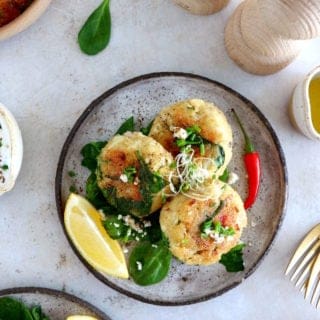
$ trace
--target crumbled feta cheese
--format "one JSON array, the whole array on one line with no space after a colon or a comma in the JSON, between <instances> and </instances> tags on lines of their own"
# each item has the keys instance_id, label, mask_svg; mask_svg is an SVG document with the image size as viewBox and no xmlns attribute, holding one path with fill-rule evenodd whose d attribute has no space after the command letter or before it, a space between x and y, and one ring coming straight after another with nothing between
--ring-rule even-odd
<instances>
[{"instance_id":1,"label":"crumbled feta cheese","mask_svg":"<svg viewBox=\"0 0 320 320\"><path fill-rule=\"evenodd\" d=\"M135 238L136 241L139 241L140 239L137 235Z\"/></svg>"},{"instance_id":2,"label":"crumbled feta cheese","mask_svg":"<svg viewBox=\"0 0 320 320\"><path fill-rule=\"evenodd\" d=\"M152 225L150 221L143 221L144 227L151 227Z\"/></svg>"},{"instance_id":3,"label":"crumbled feta cheese","mask_svg":"<svg viewBox=\"0 0 320 320\"><path fill-rule=\"evenodd\" d=\"M226 240L227 238L227 241L231 241L235 238L232 236L227 236Z\"/></svg>"},{"instance_id":4,"label":"crumbled feta cheese","mask_svg":"<svg viewBox=\"0 0 320 320\"><path fill-rule=\"evenodd\" d=\"M117 218L119 220L123 219L122 218L122 215L120 213Z\"/></svg>"},{"instance_id":5,"label":"crumbled feta cheese","mask_svg":"<svg viewBox=\"0 0 320 320\"><path fill-rule=\"evenodd\" d=\"M127 175L123 174L121 174L119 179L123 182L126 183L128 182L128 178Z\"/></svg>"},{"instance_id":6,"label":"crumbled feta cheese","mask_svg":"<svg viewBox=\"0 0 320 320\"><path fill-rule=\"evenodd\" d=\"M232 172L229 174L228 183L229 184L231 185L235 183L239 180L239 177L236 173Z\"/></svg>"},{"instance_id":7,"label":"crumbled feta cheese","mask_svg":"<svg viewBox=\"0 0 320 320\"><path fill-rule=\"evenodd\" d=\"M133 184L136 185L138 185L140 183L140 179L137 177L135 177Z\"/></svg>"},{"instance_id":8,"label":"crumbled feta cheese","mask_svg":"<svg viewBox=\"0 0 320 320\"><path fill-rule=\"evenodd\" d=\"M124 253L128 253L129 251L127 247L124 247L123 250Z\"/></svg>"},{"instance_id":9,"label":"crumbled feta cheese","mask_svg":"<svg viewBox=\"0 0 320 320\"><path fill-rule=\"evenodd\" d=\"M253 220L251 223L251 227L255 227L256 225L256 224Z\"/></svg>"},{"instance_id":10,"label":"crumbled feta cheese","mask_svg":"<svg viewBox=\"0 0 320 320\"><path fill-rule=\"evenodd\" d=\"M154 248L157 248L158 246L154 244L152 244L153 249Z\"/></svg>"},{"instance_id":11,"label":"crumbled feta cheese","mask_svg":"<svg viewBox=\"0 0 320 320\"><path fill-rule=\"evenodd\" d=\"M210 237L214 239L215 243L219 244L223 242L225 239L225 237L224 236L220 236L219 233L213 232L212 231L209 235Z\"/></svg>"},{"instance_id":12,"label":"crumbled feta cheese","mask_svg":"<svg viewBox=\"0 0 320 320\"><path fill-rule=\"evenodd\" d=\"M186 139L188 137L188 133L185 129L178 127L170 126L170 131L174 132L173 133L173 137L175 138L182 139Z\"/></svg>"},{"instance_id":13,"label":"crumbled feta cheese","mask_svg":"<svg viewBox=\"0 0 320 320\"><path fill-rule=\"evenodd\" d=\"M139 271L143 270L142 269L142 263L140 261L136 261L137 269Z\"/></svg>"},{"instance_id":14,"label":"crumbled feta cheese","mask_svg":"<svg viewBox=\"0 0 320 320\"><path fill-rule=\"evenodd\" d=\"M119 228L120 224L116 223L114 223L114 226L117 228Z\"/></svg>"},{"instance_id":15,"label":"crumbled feta cheese","mask_svg":"<svg viewBox=\"0 0 320 320\"><path fill-rule=\"evenodd\" d=\"M140 232L141 228L139 224L135 222L135 221L131 216L127 215L123 217L123 220L127 226L129 226L134 230L138 232Z\"/></svg>"}]
</instances>

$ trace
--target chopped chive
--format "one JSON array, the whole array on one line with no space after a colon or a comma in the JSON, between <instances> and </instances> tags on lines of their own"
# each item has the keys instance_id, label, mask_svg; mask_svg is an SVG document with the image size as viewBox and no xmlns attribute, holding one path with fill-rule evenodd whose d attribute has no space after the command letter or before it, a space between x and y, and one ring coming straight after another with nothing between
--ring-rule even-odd
<instances>
[{"instance_id":1,"label":"chopped chive","mask_svg":"<svg viewBox=\"0 0 320 320\"><path fill-rule=\"evenodd\" d=\"M205 147L203 143L201 143L200 146L200 155L203 156L205 155Z\"/></svg>"},{"instance_id":2,"label":"chopped chive","mask_svg":"<svg viewBox=\"0 0 320 320\"><path fill-rule=\"evenodd\" d=\"M1 168L1 169L6 170L10 169L9 168L9 166L5 164L6 165L2 165Z\"/></svg>"}]
</instances>

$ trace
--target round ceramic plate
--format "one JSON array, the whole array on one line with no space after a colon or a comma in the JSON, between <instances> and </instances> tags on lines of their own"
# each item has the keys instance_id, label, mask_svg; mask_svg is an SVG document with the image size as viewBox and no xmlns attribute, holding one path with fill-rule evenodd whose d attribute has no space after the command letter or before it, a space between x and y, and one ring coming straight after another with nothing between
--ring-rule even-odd
<instances>
[{"instance_id":1,"label":"round ceramic plate","mask_svg":"<svg viewBox=\"0 0 320 320\"><path fill-rule=\"evenodd\" d=\"M282 220L287 196L287 177L284 157L278 140L268 121L252 103L233 90L219 83L196 75L177 73L156 73L142 76L122 83L108 91L91 103L74 125L63 147L57 170L56 181L56 199L60 220L63 226L63 215L64 205L69 193L70 186L75 184L78 190L82 191L89 173L81 164L80 150L87 142L101 140L109 140L124 120L133 115L138 125L145 126L152 120L162 107L184 99L199 98L212 102L221 108L225 113L232 127L234 137L233 156L229 168L238 174L240 179L234 186L244 200L247 188L246 173L243 162L244 143L242 134L231 113L231 108L236 109L260 154L262 169L261 185L258 198L252 209L248 211L248 226L243 233L242 240L247 244L244 252L245 268L244 272L232 273L226 272L224 266L217 264L209 266L188 266L174 259L168 277L160 283L152 286L143 287L136 285L133 281L119 279L104 275L91 268L74 247L75 252L83 262L101 281L115 289L129 296L149 303L165 305L179 305L199 302L219 295L239 284L255 270L258 264L268 251ZM76 178L72 178L67 174L71 169L77 173Z\"/></svg>"},{"instance_id":2,"label":"round ceramic plate","mask_svg":"<svg viewBox=\"0 0 320 320\"><path fill-rule=\"evenodd\" d=\"M112 320L102 312L88 303L74 296L61 291L46 288L28 287L22 287L20 288L16 288L0 290L0 297L8 296L23 302L28 306L41 306L43 312L52 320L65 320L67 316L74 315L85 315L92 316L100 320Z\"/></svg>"}]
</instances>

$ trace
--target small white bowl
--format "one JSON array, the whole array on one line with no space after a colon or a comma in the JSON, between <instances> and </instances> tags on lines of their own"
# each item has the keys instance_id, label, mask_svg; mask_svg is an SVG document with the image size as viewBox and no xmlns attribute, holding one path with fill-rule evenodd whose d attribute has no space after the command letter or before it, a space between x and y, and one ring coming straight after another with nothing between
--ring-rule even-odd
<instances>
[{"instance_id":1,"label":"small white bowl","mask_svg":"<svg viewBox=\"0 0 320 320\"><path fill-rule=\"evenodd\" d=\"M24 30L37 20L44 12L52 0L34 0L30 5L23 13L13 20L4 26L0 27L0 40L4 40Z\"/></svg>"},{"instance_id":2,"label":"small white bowl","mask_svg":"<svg viewBox=\"0 0 320 320\"><path fill-rule=\"evenodd\" d=\"M0 195L11 190L14 186L20 170L22 162L23 154L23 145L21 133L17 123L11 112L7 109L0 103L0 142L1 140L0 149Z\"/></svg>"},{"instance_id":3,"label":"small white bowl","mask_svg":"<svg viewBox=\"0 0 320 320\"><path fill-rule=\"evenodd\" d=\"M312 120L311 111L311 107L309 93L309 89L310 81L315 78L320 77L320 66L318 66L309 73L302 82L298 83L298 84L294 90L291 103L289 107L289 113L291 120L292 124L303 134L307 137L313 140L320 140L320 133L315 130Z\"/></svg>"}]
</instances>

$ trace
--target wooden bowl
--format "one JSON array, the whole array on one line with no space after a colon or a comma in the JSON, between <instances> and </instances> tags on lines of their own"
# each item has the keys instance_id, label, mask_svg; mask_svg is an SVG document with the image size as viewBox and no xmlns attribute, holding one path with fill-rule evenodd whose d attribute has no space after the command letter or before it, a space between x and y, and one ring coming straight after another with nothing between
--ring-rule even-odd
<instances>
[{"instance_id":1,"label":"wooden bowl","mask_svg":"<svg viewBox=\"0 0 320 320\"><path fill-rule=\"evenodd\" d=\"M38 19L44 12L52 0L34 0L31 4L23 13L13 20L7 24L0 28L0 40L4 40L26 29Z\"/></svg>"}]
</instances>

